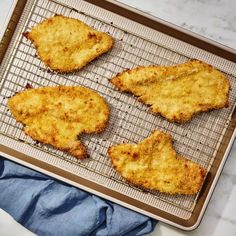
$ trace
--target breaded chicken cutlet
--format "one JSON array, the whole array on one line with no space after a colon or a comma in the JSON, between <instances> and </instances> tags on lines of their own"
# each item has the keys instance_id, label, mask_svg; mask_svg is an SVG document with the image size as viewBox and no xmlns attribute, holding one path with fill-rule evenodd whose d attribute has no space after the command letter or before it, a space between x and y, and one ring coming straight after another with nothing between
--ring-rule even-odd
<instances>
[{"instance_id":1,"label":"breaded chicken cutlet","mask_svg":"<svg viewBox=\"0 0 236 236\"><path fill-rule=\"evenodd\" d=\"M113 38L106 33L95 30L79 20L59 15L55 15L55 16L45 20L32 28L30 32L23 33L23 35L33 43L37 50L39 58L43 61L46 66L55 71L62 73L72 72L80 69L99 56L110 50L113 45Z\"/></svg>"},{"instance_id":2,"label":"breaded chicken cutlet","mask_svg":"<svg viewBox=\"0 0 236 236\"><path fill-rule=\"evenodd\" d=\"M204 178L206 174L206 170L199 165L176 154L175 150L173 148L171 136L160 131L154 131L152 135L142 141L138 144L121 144L110 147L108 151L108 154L111 159L113 166L121 175L124 178L129 182L137 186L170 194L196 194L200 189L203 183Z\"/></svg>"},{"instance_id":3,"label":"breaded chicken cutlet","mask_svg":"<svg viewBox=\"0 0 236 236\"><path fill-rule=\"evenodd\" d=\"M129 92L139 97L139 100L146 104L151 106L151 111L160 115L172 122L184 122L189 121L192 117L198 113L223 108L228 106L228 99L230 83L224 74L205 63L197 60L191 60L185 63L173 66L155 66L139 67L119 73L119 74L110 80L120 91Z\"/></svg>"},{"instance_id":4,"label":"breaded chicken cutlet","mask_svg":"<svg viewBox=\"0 0 236 236\"><path fill-rule=\"evenodd\" d=\"M80 134L85 133L97 133L103 131L106 127L108 123L109 113L109 109L104 99L97 93L89 89L78 86L75 87L59 86L57 87L46 87L35 89L28 89L15 95L8 100L8 106L15 119L25 125L24 132L35 140L47 144L49 144L59 149L67 152L79 159L83 159L87 156L86 149L79 139Z\"/></svg>"}]
</instances>

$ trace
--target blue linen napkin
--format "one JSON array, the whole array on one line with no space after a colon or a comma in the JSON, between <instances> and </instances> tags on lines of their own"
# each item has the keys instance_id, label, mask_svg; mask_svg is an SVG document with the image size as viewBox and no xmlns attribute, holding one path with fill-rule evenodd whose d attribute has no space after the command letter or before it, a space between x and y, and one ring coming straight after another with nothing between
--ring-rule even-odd
<instances>
[{"instance_id":1,"label":"blue linen napkin","mask_svg":"<svg viewBox=\"0 0 236 236\"><path fill-rule=\"evenodd\" d=\"M118 205L61 182L50 177L10 161L0 156L0 207L11 215L21 224L39 236L44 235L73 236L77 235L118 236L125 235L130 236L143 235L152 232L156 224L156 221L148 217L130 210Z\"/></svg>"}]
</instances>

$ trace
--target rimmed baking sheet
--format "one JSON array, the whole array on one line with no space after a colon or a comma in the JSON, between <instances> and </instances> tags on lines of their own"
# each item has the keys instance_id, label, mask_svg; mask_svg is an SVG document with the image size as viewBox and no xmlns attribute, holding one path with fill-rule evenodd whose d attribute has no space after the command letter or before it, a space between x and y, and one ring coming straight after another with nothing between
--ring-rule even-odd
<instances>
[{"instance_id":1,"label":"rimmed baking sheet","mask_svg":"<svg viewBox=\"0 0 236 236\"><path fill-rule=\"evenodd\" d=\"M19 22L0 68L1 83L0 98L1 103L0 112L0 134L1 144L0 149L6 156L31 167L55 176L87 190L136 210L184 229L192 229L196 226L210 193L226 158L226 150L233 138L232 134L235 126L235 117L232 118L236 100L236 68L235 63L167 35L84 1L29 1L26 6ZM24 90L27 83L36 88L44 86L69 85L81 85L93 89L102 95L108 103L111 111L109 125L104 133L97 135L83 135L82 139L88 150L90 158L82 161L49 146L37 143L23 133L22 125L16 122L7 108L7 99L15 93ZM167 65L182 63L193 58L197 58L213 65L227 75L231 83L230 106L226 109L218 110L196 116L191 122L184 124L171 123L160 117L150 113L148 108L131 95L118 92L109 81L116 74L127 68L133 68L139 65L148 65L152 64ZM209 171L208 176L201 192L195 196L169 195L153 191L149 191L132 186L122 179L112 167L107 154L108 147L118 143L136 143L148 136L155 129L162 130L171 134L175 141L174 145L178 153L202 165ZM92 27L108 33L115 38L115 44L112 50L78 72L66 75L53 73L45 67L36 54L35 48L22 36L22 32L30 30L34 25L55 14L60 14L82 20Z\"/></svg>"}]
</instances>

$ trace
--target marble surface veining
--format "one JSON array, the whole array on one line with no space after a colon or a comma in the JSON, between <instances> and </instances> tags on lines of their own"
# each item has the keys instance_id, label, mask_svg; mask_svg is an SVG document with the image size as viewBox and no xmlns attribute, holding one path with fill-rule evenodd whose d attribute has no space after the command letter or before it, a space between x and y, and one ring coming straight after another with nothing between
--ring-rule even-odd
<instances>
[{"instance_id":1,"label":"marble surface veining","mask_svg":"<svg viewBox=\"0 0 236 236\"><path fill-rule=\"evenodd\" d=\"M230 47L236 49L236 0L144 0L118 0L121 2L127 4L145 12L177 25ZM182 235L195 236L236 236L236 140L225 165L214 192L200 225L196 230L190 232L186 232L167 225L163 223L158 223L154 231L150 236L178 236Z\"/></svg>"},{"instance_id":2,"label":"marble surface veining","mask_svg":"<svg viewBox=\"0 0 236 236\"><path fill-rule=\"evenodd\" d=\"M144 0L118 0L148 13L175 24L223 44L236 49L236 0ZM163 223L158 223L153 233L148 236L180 236L184 235L191 236L236 236L236 141L235 141L222 173L199 228L190 232L186 232L167 225ZM0 10L1 16L0 28L2 33L5 16L10 12L4 12L2 7ZM13 2L15 0L1 0L1 3L8 4Z\"/></svg>"},{"instance_id":3,"label":"marble surface veining","mask_svg":"<svg viewBox=\"0 0 236 236\"><path fill-rule=\"evenodd\" d=\"M143 11L147 13L158 17L162 19L175 24L184 28L192 31L230 47L236 49L236 0L145 0L147 1L139 0L118 0L121 2L127 4Z\"/></svg>"}]
</instances>

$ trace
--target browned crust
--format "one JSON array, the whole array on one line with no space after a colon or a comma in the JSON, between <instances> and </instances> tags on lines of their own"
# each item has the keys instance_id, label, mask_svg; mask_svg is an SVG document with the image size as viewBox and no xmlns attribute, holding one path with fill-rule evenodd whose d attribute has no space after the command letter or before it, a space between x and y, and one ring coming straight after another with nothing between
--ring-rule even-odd
<instances>
[{"instance_id":1,"label":"browned crust","mask_svg":"<svg viewBox=\"0 0 236 236\"><path fill-rule=\"evenodd\" d=\"M135 178L136 174L133 173L133 176L129 176L129 178L124 177L122 171L119 169L122 167L117 166L116 163L116 159L120 159L120 156L115 156L114 151L115 149L125 145L127 144L123 143L121 144L117 144L113 146L109 147L107 153L111 160L113 168L126 180L126 182L139 188L145 189L148 190L156 191L172 195L193 195L197 193L200 189L206 176L207 172L207 170L200 165L194 163L196 169L197 166L198 170L194 169L197 174L197 172L199 173L198 178L198 182L195 182L193 187L189 190L189 188L186 193L176 191L174 192L166 192L159 189L154 188L147 180L141 179L137 179ZM186 169L186 172L188 172L188 168L192 168L188 165L193 162L183 157L177 155L175 151L173 149L174 153L174 158L178 159L185 163L184 165ZM139 154L138 153L134 153L130 150L129 150L121 152L124 154L130 156L131 159L135 159L139 158ZM173 140L170 134L165 134L165 139L166 137L169 141L169 142L173 143ZM145 141L146 143L156 131L153 131L153 132L150 136L145 139L140 143L138 145ZM158 138L162 139L162 136ZM134 144L129 144L132 145Z\"/></svg>"},{"instance_id":2,"label":"browned crust","mask_svg":"<svg viewBox=\"0 0 236 236\"><path fill-rule=\"evenodd\" d=\"M193 113L187 116L183 113L179 113L179 117L175 116L174 115L172 119L167 118L165 114L166 113L164 113L160 111L154 111L151 107L150 110L153 114L159 115L171 122L182 123L188 122L189 121L194 117L199 114L199 113L212 111L218 109L227 108L229 105L229 100L227 99L223 104L216 106L211 105L213 104L202 104L201 109L200 111L193 112ZM116 86L119 90L119 91L126 92L132 94L133 94L126 86L122 79L122 78L125 73L132 74L132 73L141 71L145 68L152 69L157 69L161 66L155 65L151 65L149 66L139 66L133 69L127 69L121 72L120 72L114 77L110 80L111 83ZM196 62L200 64L204 67L209 70L216 70L213 66L205 63L201 61L195 59L191 59L186 63ZM138 100L144 104L149 106L150 108L151 106L150 104L146 104L144 99L141 98L143 97L138 97ZM229 97L229 93L230 89L229 90L228 88L227 98ZM230 85L228 80L227 79L228 87L229 89ZM179 66L175 65L171 67L174 68ZM137 95L134 94L135 96L139 96Z\"/></svg>"},{"instance_id":3,"label":"browned crust","mask_svg":"<svg viewBox=\"0 0 236 236\"><path fill-rule=\"evenodd\" d=\"M76 72L80 70L88 64L100 56L110 51L112 48L114 44L114 38L109 35L106 33L95 30L91 28L91 30L95 31L95 33L93 32L90 34L92 38L93 36L93 34L97 33L107 38L107 42L109 42L108 46L107 47L100 50L95 54L91 56L87 60L86 62L85 62L81 65L76 68L71 69L69 68L54 68L52 61L53 60L48 59L44 59L44 55L43 57L39 52L38 47L39 46L35 44L35 41L31 34L31 32L24 32L22 33L25 38L31 41L34 45L37 51L39 57L47 67L56 72L64 74L74 72ZM65 19L70 19L77 20L77 22L81 22L81 21L70 17L66 17L62 15L57 15L57 13L54 17L59 17ZM42 23L39 24L45 23L46 22L50 24L50 21L51 23L53 17L40 22ZM84 23L84 25L89 27L89 26Z\"/></svg>"},{"instance_id":4,"label":"browned crust","mask_svg":"<svg viewBox=\"0 0 236 236\"><path fill-rule=\"evenodd\" d=\"M138 188L144 189L148 191L156 191L161 193L165 193L166 194L166 192L152 188L149 185L149 184L141 182L141 181L138 183L126 178L125 179L125 180L127 183L132 185ZM207 172L202 166L199 166L200 178L198 190L201 187L204 180L206 176ZM172 195L194 195L198 192L195 191L193 191L187 194L179 193L175 193L169 192L168 194ZM110 158L112 163L113 168L122 176L122 173L114 162L114 160L112 158ZM111 157L112 153L112 148L119 145L115 145L113 146L108 148L108 156L110 156ZM184 161L187 162L187 160Z\"/></svg>"},{"instance_id":5,"label":"browned crust","mask_svg":"<svg viewBox=\"0 0 236 236\"><path fill-rule=\"evenodd\" d=\"M85 133L90 134L90 133L97 134L101 133L105 130L109 123L109 113L110 115L109 107L104 98L100 95L91 89L85 88L88 91L92 92L95 96L99 97L101 103L103 103L103 113L106 118L103 123L99 123L93 130L89 130L80 132L77 136L77 140L74 140L71 146L69 147L64 147L58 146L57 141L58 137L56 132L55 130L55 134L51 134L50 141L49 143L48 138L39 138L37 134L32 130L31 129L27 130L28 126L24 123L24 121L21 116L17 114L14 110L14 106L15 104L13 103L11 98L13 98L16 96L20 96L21 92L17 93L10 98L9 98L8 102L8 106L13 115L17 122L23 123L25 125L23 130L25 134L29 136L34 140L40 142L40 143L49 145L58 149L59 150L70 153L72 155L78 159L84 159L88 157L87 151L86 148L80 140L80 136ZM58 86L54 88L64 90L62 89L73 88L73 86ZM27 91L34 90L33 88L28 88ZM77 87L84 88L81 86L75 86ZM51 126L55 125L52 122ZM49 87L45 87L43 88L47 88Z\"/></svg>"}]
</instances>

